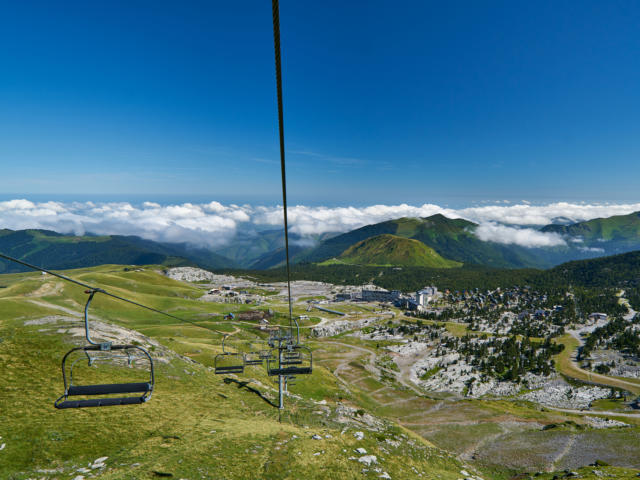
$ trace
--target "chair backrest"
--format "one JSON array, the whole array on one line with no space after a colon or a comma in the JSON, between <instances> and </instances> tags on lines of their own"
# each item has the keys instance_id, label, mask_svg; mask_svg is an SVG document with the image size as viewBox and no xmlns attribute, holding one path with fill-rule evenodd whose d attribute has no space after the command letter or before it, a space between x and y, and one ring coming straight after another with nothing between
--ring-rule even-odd
<instances>
[{"instance_id":1,"label":"chair backrest","mask_svg":"<svg viewBox=\"0 0 640 480\"><path fill-rule=\"evenodd\" d=\"M214 361L214 374L244 373L245 362L244 358L240 353L222 353L215 356Z\"/></svg>"},{"instance_id":2,"label":"chair backrest","mask_svg":"<svg viewBox=\"0 0 640 480\"><path fill-rule=\"evenodd\" d=\"M278 358L272 358L267 361L267 372L269 376L292 375L307 375L312 373L313 364L311 351L308 347L301 345L296 345L293 347L284 345L278 354ZM291 358L286 359L287 355Z\"/></svg>"}]
</instances>

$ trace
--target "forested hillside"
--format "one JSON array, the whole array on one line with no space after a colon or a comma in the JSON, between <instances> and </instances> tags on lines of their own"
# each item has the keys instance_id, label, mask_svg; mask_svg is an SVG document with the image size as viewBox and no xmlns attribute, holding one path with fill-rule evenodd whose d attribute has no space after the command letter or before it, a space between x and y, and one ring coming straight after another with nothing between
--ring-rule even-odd
<instances>
[{"instance_id":1,"label":"forested hillside","mask_svg":"<svg viewBox=\"0 0 640 480\"><path fill-rule=\"evenodd\" d=\"M524 269L500 269L472 266L455 269L408 267L401 268L345 265L332 265L322 266L311 264L295 265L292 270L292 274L295 279L304 279L354 285L372 283L388 289L396 289L409 292L414 291L426 285L434 285L442 289L461 290L475 288L479 285L489 289L514 285L528 285L540 287L560 287L569 285L591 287L628 287L632 289L640 286L640 251L602 258L569 262L548 270ZM274 269L267 271L250 271L249 274L265 281L282 281L285 277L285 269Z\"/></svg>"}]
</instances>

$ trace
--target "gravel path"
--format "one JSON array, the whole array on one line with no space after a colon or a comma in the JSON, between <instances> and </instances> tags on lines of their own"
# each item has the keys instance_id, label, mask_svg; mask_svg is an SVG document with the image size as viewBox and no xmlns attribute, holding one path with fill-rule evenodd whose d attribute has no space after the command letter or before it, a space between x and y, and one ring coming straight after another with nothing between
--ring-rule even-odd
<instances>
[{"instance_id":1,"label":"gravel path","mask_svg":"<svg viewBox=\"0 0 640 480\"><path fill-rule=\"evenodd\" d=\"M368 370L381 376L380 372L386 373L395 377L399 383L408 388L421 397L423 393L409 381L397 372L386 368L375 365L376 353L366 348L352 345L340 342L331 341L326 343L341 346L364 353L368 354ZM339 375L340 366L333 374ZM350 360L342 363L346 366Z\"/></svg>"},{"instance_id":2,"label":"gravel path","mask_svg":"<svg viewBox=\"0 0 640 480\"><path fill-rule=\"evenodd\" d=\"M44 301L38 300L28 299L29 302L45 308L55 309L65 313L68 315L75 317L82 317L82 314L76 310L74 310Z\"/></svg>"},{"instance_id":3,"label":"gravel path","mask_svg":"<svg viewBox=\"0 0 640 480\"><path fill-rule=\"evenodd\" d=\"M483 438L476 444L472 445L463 452L457 456L461 461L472 461L477 451L483 446L488 443L493 441L506 434L510 432L506 427L499 423L495 424L503 431L492 435L488 435Z\"/></svg>"},{"instance_id":4,"label":"gravel path","mask_svg":"<svg viewBox=\"0 0 640 480\"><path fill-rule=\"evenodd\" d=\"M575 445L577 436L573 435L568 438L567 442L562 450L558 454L550 463L550 464L546 469L550 472L556 470L556 464L560 462L562 459L568 455L574 445Z\"/></svg>"},{"instance_id":5,"label":"gravel path","mask_svg":"<svg viewBox=\"0 0 640 480\"><path fill-rule=\"evenodd\" d=\"M558 408L558 407L545 406L547 409L566 413L570 413L584 415L595 415L612 416L623 417L640 418L640 413L629 413L609 411L600 411L569 409Z\"/></svg>"}]
</instances>

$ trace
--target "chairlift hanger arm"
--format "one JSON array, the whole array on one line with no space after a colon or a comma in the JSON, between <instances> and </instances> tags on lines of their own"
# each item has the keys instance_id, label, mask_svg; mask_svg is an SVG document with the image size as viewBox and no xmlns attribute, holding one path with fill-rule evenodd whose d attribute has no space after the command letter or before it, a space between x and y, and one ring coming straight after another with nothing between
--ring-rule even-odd
<instances>
[{"instance_id":1,"label":"chairlift hanger arm","mask_svg":"<svg viewBox=\"0 0 640 480\"><path fill-rule=\"evenodd\" d=\"M90 304L94 297L95 293L103 290L97 289L93 290L86 290L85 293L90 294L85 305L84 312L85 334L87 340L89 344L94 345L100 345L102 350L110 350L111 342L106 342L100 343L93 341L90 335L89 325L88 312Z\"/></svg>"}]
</instances>

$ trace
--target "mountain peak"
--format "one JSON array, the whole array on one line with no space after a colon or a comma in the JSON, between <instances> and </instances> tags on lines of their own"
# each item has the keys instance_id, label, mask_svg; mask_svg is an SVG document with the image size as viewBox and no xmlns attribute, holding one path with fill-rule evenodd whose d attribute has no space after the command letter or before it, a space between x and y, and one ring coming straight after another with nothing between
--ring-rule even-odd
<instances>
[{"instance_id":1,"label":"mountain peak","mask_svg":"<svg viewBox=\"0 0 640 480\"><path fill-rule=\"evenodd\" d=\"M381 234L361 241L351 246L338 257L339 261L350 264L371 265L418 266L436 268L445 268L460 267L461 263L445 259L432 249L420 241L390 234Z\"/></svg>"}]
</instances>

